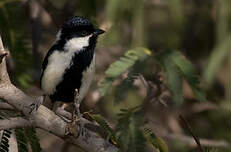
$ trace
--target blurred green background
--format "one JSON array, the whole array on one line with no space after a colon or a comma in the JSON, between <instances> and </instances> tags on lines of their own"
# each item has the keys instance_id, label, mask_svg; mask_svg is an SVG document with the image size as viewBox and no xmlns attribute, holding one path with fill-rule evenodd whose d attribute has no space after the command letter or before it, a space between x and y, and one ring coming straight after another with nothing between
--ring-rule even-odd
<instances>
[{"instance_id":1,"label":"blurred green background","mask_svg":"<svg viewBox=\"0 0 231 152\"><path fill-rule=\"evenodd\" d=\"M39 88L39 81L41 62L47 51L54 42L56 33L64 21L69 17L75 15L88 17L95 24L102 29L106 30L106 34L99 38L96 51L97 59L97 68L95 81L82 107L83 111L87 111L91 109L96 113L102 114L113 127L116 122L117 114L121 108L129 108L134 107L142 103L145 98L145 88L139 80L135 80L131 86L119 90L126 89L125 93L117 91L119 83L126 77L122 75L118 80L114 81L108 94L101 97L99 91L100 85L105 75L104 73L111 63L118 60L127 50L139 47L144 47L151 51L152 55L136 67L146 80L151 81L154 76L159 75L163 75L164 82L166 73L161 69L154 56L164 52L166 50L178 50L195 66L197 74L200 76L200 85L207 94L207 101L201 102L194 96L188 84L183 80L182 85L184 100L181 104L174 103L168 91L163 93L164 104L160 102L151 102L147 103L145 115L148 119L148 124L150 128L168 144L169 151L176 152L187 152L196 151L196 146L193 139L178 119L179 114L184 115L197 136L202 139L202 144L211 147L215 146L217 151L226 152L231 152L231 123L230 119L231 113L231 56L230 52L231 46L231 0L71 0L0 0L0 31L5 47L11 52L7 59L8 69L13 83L15 84L31 95L41 95ZM55 137L54 137L39 130L41 147L45 152L56 151L74 151L76 148Z\"/></svg>"}]
</instances>

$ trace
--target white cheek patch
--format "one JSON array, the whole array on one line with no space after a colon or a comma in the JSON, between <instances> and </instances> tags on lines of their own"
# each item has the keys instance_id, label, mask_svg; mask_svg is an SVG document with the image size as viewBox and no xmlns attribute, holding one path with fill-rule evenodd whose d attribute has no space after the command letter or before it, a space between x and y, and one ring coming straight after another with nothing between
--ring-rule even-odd
<instances>
[{"instance_id":1,"label":"white cheek patch","mask_svg":"<svg viewBox=\"0 0 231 152\"><path fill-rule=\"evenodd\" d=\"M64 47L64 50L73 51L80 50L89 45L89 38L93 35L89 35L84 37L73 38L67 41Z\"/></svg>"}]
</instances>

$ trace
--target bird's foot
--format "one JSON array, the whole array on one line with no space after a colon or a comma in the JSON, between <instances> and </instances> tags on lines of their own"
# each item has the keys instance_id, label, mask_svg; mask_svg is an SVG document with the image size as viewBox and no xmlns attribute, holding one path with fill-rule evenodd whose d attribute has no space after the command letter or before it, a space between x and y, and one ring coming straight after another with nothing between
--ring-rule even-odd
<instances>
[{"instance_id":1,"label":"bird's foot","mask_svg":"<svg viewBox=\"0 0 231 152\"><path fill-rule=\"evenodd\" d=\"M83 116L80 112L80 102L79 98L78 89L75 89L74 96L74 109L72 113L72 122L68 125L67 129L68 128L69 133L70 133L75 137L79 137L80 135L83 136L84 134L84 125L81 121L81 120Z\"/></svg>"},{"instance_id":2,"label":"bird's foot","mask_svg":"<svg viewBox=\"0 0 231 152\"><path fill-rule=\"evenodd\" d=\"M72 122L70 123L68 123L67 128L66 135L72 135L76 138L78 138L80 136L84 136L84 125L82 121L81 123L82 114L78 116L75 114L72 116Z\"/></svg>"},{"instance_id":3,"label":"bird's foot","mask_svg":"<svg viewBox=\"0 0 231 152\"><path fill-rule=\"evenodd\" d=\"M29 111L30 115L33 111L37 111L40 105L42 105L44 100L44 96L39 96L41 97L37 97L34 102L35 103L30 104L27 108L29 108Z\"/></svg>"}]
</instances>

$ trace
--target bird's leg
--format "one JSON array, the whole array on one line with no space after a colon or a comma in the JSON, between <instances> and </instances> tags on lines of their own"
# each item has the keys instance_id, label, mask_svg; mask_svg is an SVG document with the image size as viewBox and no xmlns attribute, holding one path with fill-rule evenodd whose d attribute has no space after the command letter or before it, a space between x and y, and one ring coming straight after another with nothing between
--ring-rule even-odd
<instances>
[{"instance_id":1,"label":"bird's leg","mask_svg":"<svg viewBox=\"0 0 231 152\"><path fill-rule=\"evenodd\" d=\"M80 112L80 103L81 101L79 99L79 93L78 89L75 89L74 100L74 108L72 116L72 122L78 126L79 128L78 136L81 135L83 135L84 131L83 129L84 127L82 123L80 121L82 117L82 114Z\"/></svg>"},{"instance_id":2,"label":"bird's leg","mask_svg":"<svg viewBox=\"0 0 231 152\"><path fill-rule=\"evenodd\" d=\"M75 89L74 98L74 108L72 114L72 121L70 125L68 127L68 132L75 136L75 137L79 137L77 136L82 135L82 137L84 132L83 128L84 130L84 126L81 122L82 114L80 112L80 105L79 94L78 89Z\"/></svg>"},{"instance_id":3,"label":"bird's leg","mask_svg":"<svg viewBox=\"0 0 231 152\"><path fill-rule=\"evenodd\" d=\"M73 114L77 116L78 119L82 118L82 114L80 112L80 105L79 94L78 89L75 89L74 100L74 113Z\"/></svg>"},{"instance_id":4,"label":"bird's leg","mask_svg":"<svg viewBox=\"0 0 231 152\"><path fill-rule=\"evenodd\" d=\"M46 98L46 95L42 95L44 96L40 96L35 99L35 102L30 105L28 106L30 107L28 107L30 111L28 112L31 113L34 111L37 111L40 105L42 105Z\"/></svg>"}]
</instances>

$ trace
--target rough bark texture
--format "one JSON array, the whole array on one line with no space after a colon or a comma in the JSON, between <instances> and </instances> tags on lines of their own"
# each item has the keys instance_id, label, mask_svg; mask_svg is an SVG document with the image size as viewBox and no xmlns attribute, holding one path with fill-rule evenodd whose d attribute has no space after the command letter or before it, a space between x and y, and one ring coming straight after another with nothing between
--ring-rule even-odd
<instances>
[{"instance_id":1,"label":"rough bark texture","mask_svg":"<svg viewBox=\"0 0 231 152\"><path fill-rule=\"evenodd\" d=\"M101 137L99 133L95 132L98 129L89 129L92 128L98 128L94 124L83 118L79 121L84 124L84 128L83 135L76 138L70 135L66 135L67 133L68 124L64 121L52 111L42 105L37 109L39 110L29 113L30 110L29 105L33 103L35 99L27 95L19 89L12 84L9 78L6 67L5 58L3 58L0 67L0 99L4 99L9 105L4 104L4 107L10 108L12 111L12 108L23 113L25 117L18 117L5 120L0 120L0 130L10 128L16 128L21 127L32 126L40 128L49 132L72 143L86 151L93 152L117 152L119 149ZM0 35L0 55L5 53Z\"/></svg>"}]
</instances>

